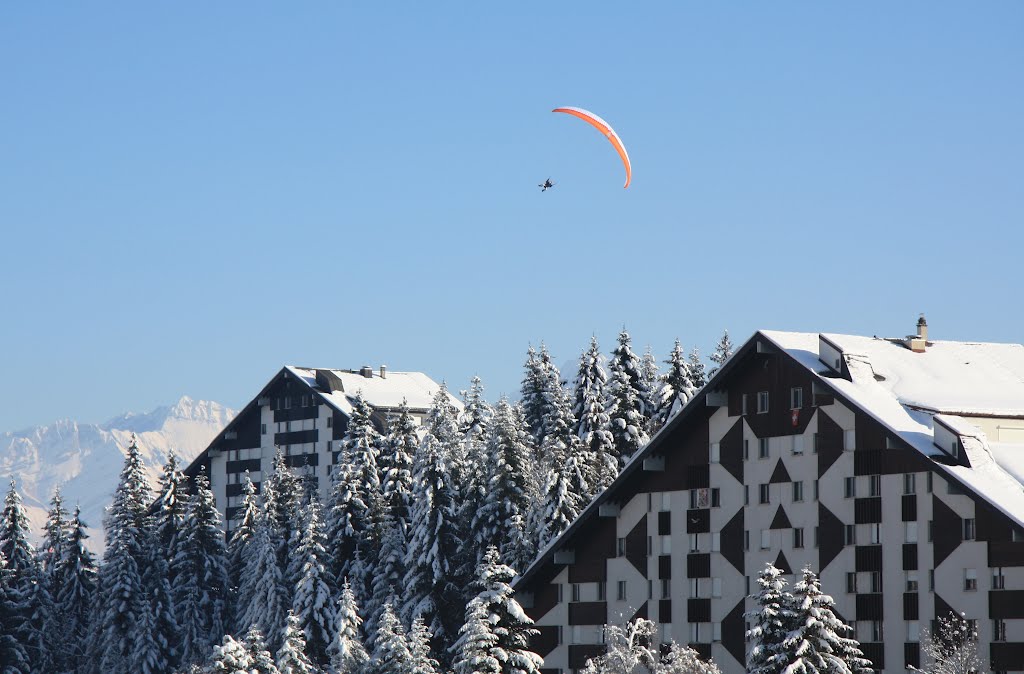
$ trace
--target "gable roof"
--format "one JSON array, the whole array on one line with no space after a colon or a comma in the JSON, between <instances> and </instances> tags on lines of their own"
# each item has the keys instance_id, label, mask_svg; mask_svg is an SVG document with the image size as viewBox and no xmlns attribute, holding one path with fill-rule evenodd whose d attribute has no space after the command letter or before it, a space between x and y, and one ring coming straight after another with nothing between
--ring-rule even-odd
<instances>
[{"instance_id":1,"label":"gable roof","mask_svg":"<svg viewBox=\"0 0 1024 674\"><path fill-rule=\"evenodd\" d=\"M568 529L549 543L515 582L517 586L529 581L580 528L584 522L597 515L600 505L613 499L617 489L642 467L644 458L658 454L670 433L707 405L708 394L727 387L723 386L744 357L755 350L782 354L814 375L813 382L851 408L862 410L911 447L933 460L934 469L946 472L946 476L1008 516L1018 526L1024 528L1024 486L1014 475L1024 475L1024 445L1016 453L975 439L963 441L971 466L949 465L943 452L933 444L932 417L934 413L1024 417L1024 346L1017 344L988 344L957 342L929 342L925 353L915 353L906 348L901 341L845 335L759 331L749 338L702 388L645 446L636 452L610 486L597 495ZM843 353L841 369L837 372L819 360L819 337ZM995 457L1011 455L1016 472L1000 466Z\"/></svg>"}]
</instances>

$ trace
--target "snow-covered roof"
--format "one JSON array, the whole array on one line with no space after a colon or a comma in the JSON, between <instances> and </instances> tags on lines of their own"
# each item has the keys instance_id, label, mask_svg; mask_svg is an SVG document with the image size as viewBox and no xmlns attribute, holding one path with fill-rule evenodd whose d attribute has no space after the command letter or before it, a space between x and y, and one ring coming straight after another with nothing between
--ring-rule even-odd
<instances>
[{"instance_id":1,"label":"snow-covered roof","mask_svg":"<svg viewBox=\"0 0 1024 674\"><path fill-rule=\"evenodd\" d=\"M385 376L381 377L379 371L370 371L370 376L366 376L358 371L286 366L287 370L313 388L317 389L326 402L346 414L350 414L352 409L350 398L360 392L368 404L375 408L398 408L404 399L412 410L424 411L430 408L440 386L424 373L418 372L402 372L386 371ZM331 373L341 384L341 388L331 391L324 390L317 383L317 370ZM456 407L461 409L461 402L449 393L449 398Z\"/></svg>"},{"instance_id":2,"label":"snow-covered roof","mask_svg":"<svg viewBox=\"0 0 1024 674\"><path fill-rule=\"evenodd\" d=\"M1022 345L931 341L924 352L914 352L896 341L858 336L823 334L824 338L841 350L851 379L840 378L818 358L819 334L766 331L759 333L820 377L822 382L895 433L922 454L935 458L944 454L935 444L935 423L942 424L960 437L969 466L940 462L934 464L1024 527L1024 443L990 443L972 417L1016 417L1024 415L1024 349Z\"/></svg>"}]
</instances>

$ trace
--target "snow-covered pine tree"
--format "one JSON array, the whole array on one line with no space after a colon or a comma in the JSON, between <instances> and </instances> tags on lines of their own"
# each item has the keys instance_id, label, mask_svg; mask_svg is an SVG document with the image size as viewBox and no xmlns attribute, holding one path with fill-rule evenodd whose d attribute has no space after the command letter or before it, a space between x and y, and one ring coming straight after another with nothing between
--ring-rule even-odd
<instances>
[{"instance_id":1,"label":"snow-covered pine tree","mask_svg":"<svg viewBox=\"0 0 1024 674\"><path fill-rule=\"evenodd\" d=\"M246 672L246 674L280 674L272 655L267 646L263 636L259 629L253 628L248 630L242 642L252 662L252 669Z\"/></svg>"},{"instance_id":2,"label":"snow-covered pine tree","mask_svg":"<svg viewBox=\"0 0 1024 674\"><path fill-rule=\"evenodd\" d=\"M276 665L280 674L319 674L321 670L307 653L306 637L300 618L290 611L286 620L286 627L281 648L277 654Z\"/></svg>"},{"instance_id":3,"label":"snow-covered pine tree","mask_svg":"<svg viewBox=\"0 0 1024 674\"><path fill-rule=\"evenodd\" d=\"M376 674L411 674L412 668L412 656L404 629L395 612L394 600L385 603L374 642L374 648L371 666L372 671Z\"/></svg>"},{"instance_id":4,"label":"snow-covered pine tree","mask_svg":"<svg viewBox=\"0 0 1024 674\"><path fill-rule=\"evenodd\" d=\"M55 489L51 499L47 519L44 525L44 536L39 551L39 560L41 569L46 579L52 596L56 596L59 592L61 579L59 575L62 564L62 556L65 552L70 526L68 512L64 506L60 486Z\"/></svg>"},{"instance_id":5,"label":"snow-covered pine tree","mask_svg":"<svg viewBox=\"0 0 1024 674\"><path fill-rule=\"evenodd\" d=\"M485 500L487 475L486 462L487 439L490 433L494 410L484 399L482 380L475 376L468 391L463 392L464 407L458 418L461 441L460 459L462 463L461 478L457 485L459 493L457 500L456 535L459 540L473 540L473 519ZM466 545L459 550L456 559L456 568L452 580L454 584L468 592L468 585L473 576L477 562L477 553L472 545ZM469 601L472 595L465 595L462 605Z\"/></svg>"},{"instance_id":6,"label":"snow-covered pine tree","mask_svg":"<svg viewBox=\"0 0 1024 674\"><path fill-rule=\"evenodd\" d=\"M57 671L68 671L77 663L86 661L86 642L89 636L91 627L90 621L97 592L97 568L92 554L85 544L87 538L86 525L81 519L80 508L76 506L69 527L69 535L61 561L59 573L62 581L59 593L55 598L57 615L59 619L58 639L54 663Z\"/></svg>"},{"instance_id":7,"label":"snow-covered pine tree","mask_svg":"<svg viewBox=\"0 0 1024 674\"><path fill-rule=\"evenodd\" d=\"M331 584L329 574L324 563L326 558L325 543L318 498L312 497L306 504L305 524L296 553L291 562L297 568L288 575L300 577L295 590L291 613L295 617L297 626L304 634L303 646L311 660L319 666L327 663L327 649L333 638L332 631L334 622Z\"/></svg>"},{"instance_id":8,"label":"snow-covered pine tree","mask_svg":"<svg viewBox=\"0 0 1024 674\"><path fill-rule=\"evenodd\" d=\"M380 457L381 483L384 504L389 510L391 516L404 530L408 529L410 514L412 483L412 464L419 438L415 421L410 413L407 401L403 398L397 414L390 421L389 432L385 442L386 451Z\"/></svg>"},{"instance_id":9,"label":"snow-covered pine tree","mask_svg":"<svg viewBox=\"0 0 1024 674\"><path fill-rule=\"evenodd\" d=\"M463 392L463 410L457 415L459 433L465 441L474 438L481 438L486 436L493 413L493 408L489 405L484 397L484 389L480 376L475 376L471 378L470 388Z\"/></svg>"},{"instance_id":10,"label":"snow-covered pine tree","mask_svg":"<svg viewBox=\"0 0 1024 674\"><path fill-rule=\"evenodd\" d=\"M630 382L627 371L622 369L613 369L612 378L607 390L608 394L606 407L610 420L609 428L614 441L614 451L621 467L641 447L649 440L646 430L647 421L641 411L642 405L638 392Z\"/></svg>"},{"instance_id":11,"label":"snow-covered pine tree","mask_svg":"<svg viewBox=\"0 0 1024 674\"><path fill-rule=\"evenodd\" d=\"M536 550L523 548L523 543L528 543L527 533L524 529L534 501L533 496L538 490L533 482L534 470L528 434L519 421L512 405L503 397L496 406L491 435L488 442L487 483L485 500L473 522L474 538L473 543L479 552L492 545L500 549L502 558L517 563L531 559Z\"/></svg>"},{"instance_id":12,"label":"snow-covered pine tree","mask_svg":"<svg viewBox=\"0 0 1024 674\"><path fill-rule=\"evenodd\" d=\"M132 660L132 667L130 671L142 674L162 674L171 670L172 665L167 656L166 648L167 644L160 644L160 632L157 625L156 605L159 601L149 601L144 597L139 606L139 628L136 632L134 648L131 654Z\"/></svg>"},{"instance_id":13,"label":"snow-covered pine tree","mask_svg":"<svg viewBox=\"0 0 1024 674\"><path fill-rule=\"evenodd\" d=\"M428 423L428 430L418 446L413 462L413 504L405 565L406 571L402 611L404 620L410 623L418 616L423 616L438 643L446 644L455 635L459 619L457 615L461 589L453 583L462 540L458 537L456 504L459 494L449 470L445 444L446 415L435 408Z\"/></svg>"},{"instance_id":14,"label":"snow-covered pine tree","mask_svg":"<svg viewBox=\"0 0 1024 674\"><path fill-rule=\"evenodd\" d=\"M165 550L158 541L148 549L149 558L142 568L142 582L145 595L140 605L140 629L136 637L136 646L134 655L136 671L157 674L171 670L179 665L183 635L178 623L169 571L170 565Z\"/></svg>"},{"instance_id":15,"label":"snow-covered pine tree","mask_svg":"<svg viewBox=\"0 0 1024 674\"><path fill-rule=\"evenodd\" d=\"M710 360L715 364L706 375L709 380L724 364L734 352L734 347L729 337L727 329L718 342L712 355L710 356Z\"/></svg>"},{"instance_id":16,"label":"snow-covered pine tree","mask_svg":"<svg viewBox=\"0 0 1024 674\"><path fill-rule=\"evenodd\" d=\"M291 589L285 586L284 573L277 558L280 541L277 527L272 516L272 506L265 502L258 514L254 526L253 540L245 555L245 570L239 593L240 597L238 626L240 631L256 628L270 637L270 646L275 649L280 646L280 638L291 603Z\"/></svg>"},{"instance_id":17,"label":"snow-covered pine tree","mask_svg":"<svg viewBox=\"0 0 1024 674\"><path fill-rule=\"evenodd\" d=\"M645 415L648 419L647 428L648 435L652 436L661 428L656 415L660 405L660 374L657 361L652 352L651 347L647 346L641 359L639 392Z\"/></svg>"},{"instance_id":18,"label":"snow-covered pine tree","mask_svg":"<svg viewBox=\"0 0 1024 674\"><path fill-rule=\"evenodd\" d=\"M227 620L227 592L229 584L224 538L220 528L221 518L204 469L195 478L193 492L188 499L186 517L180 532L181 543L177 557L171 562L172 575L178 579L175 588L175 603L182 608L178 620L183 640L182 663L187 665L204 661L219 636L226 632Z\"/></svg>"},{"instance_id":19,"label":"snow-covered pine tree","mask_svg":"<svg viewBox=\"0 0 1024 674\"><path fill-rule=\"evenodd\" d=\"M571 393L566 388L560 372L543 342L538 357L541 373L540 426L538 432L532 434L533 440L532 444L538 449L540 462L546 467L552 465L560 459L557 455L548 455L543 452L549 447L558 447L558 440L550 444L547 440L550 433L570 433L575 421L572 417L572 404ZM525 405L521 404L526 422L530 424Z\"/></svg>"},{"instance_id":20,"label":"snow-covered pine tree","mask_svg":"<svg viewBox=\"0 0 1024 674\"><path fill-rule=\"evenodd\" d=\"M342 445L339 461L334 467L330 518L328 529L328 539L332 545L330 557L334 566L331 570L336 579L348 577L358 598L369 597L372 568L353 566L357 549L364 560L371 559L377 536L376 527L382 506L380 476L377 463L380 438L371 421L372 410L359 391L352 400L353 409Z\"/></svg>"},{"instance_id":21,"label":"snow-covered pine tree","mask_svg":"<svg viewBox=\"0 0 1024 674\"><path fill-rule=\"evenodd\" d=\"M528 346L527 358L524 364L524 374L521 386L521 395L520 399L525 415L529 433L536 440L543 438L543 422L545 402L544 395L547 384L547 375L542 361L532 344Z\"/></svg>"},{"instance_id":22,"label":"snow-covered pine tree","mask_svg":"<svg viewBox=\"0 0 1024 674\"><path fill-rule=\"evenodd\" d=\"M104 672L130 671L133 665L133 654L141 619L139 608L146 597L142 577L143 566L149 559L149 546L154 537L152 520L149 509L153 501L153 494L147 478L135 436L132 435L113 500L105 518L106 546L103 565L99 568L99 615L95 618L97 631L94 642L97 669Z\"/></svg>"},{"instance_id":23,"label":"snow-covered pine tree","mask_svg":"<svg viewBox=\"0 0 1024 674\"><path fill-rule=\"evenodd\" d=\"M0 664L2 674L27 674L31 671L27 653L23 644L18 640L17 635L21 629L22 617L18 599L13 584L13 573L8 567L6 557L0 551Z\"/></svg>"},{"instance_id":24,"label":"snow-covered pine tree","mask_svg":"<svg viewBox=\"0 0 1024 674\"><path fill-rule=\"evenodd\" d=\"M502 674L502 664L492 651L497 646L499 639L492 629L486 604L473 599L467 606L465 622L459 632L459 638L452 648L455 654L454 674Z\"/></svg>"},{"instance_id":25,"label":"snow-covered pine tree","mask_svg":"<svg viewBox=\"0 0 1024 674\"><path fill-rule=\"evenodd\" d=\"M230 635L225 635L221 644L215 647L208 671L212 674L250 674L253 668L253 661L244 644L237 641Z\"/></svg>"},{"instance_id":26,"label":"snow-covered pine tree","mask_svg":"<svg viewBox=\"0 0 1024 674\"><path fill-rule=\"evenodd\" d=\"M793 613L794 598L787 590L782 571L769 562L761 572L757 579L759 590L751 596L755 606L754 610L745 613L745 617L753 623L753 627L747 631L747 637L752 643L748 664L748 673L753 674L780 674L791 661L792 654L785 649L785 641L795 625L795 617Z\"/></svg>"},{"instance_id":27,"label":"snow-covered pine tree","mask_svg":"<svg viewBox=\"0 0 1024 674\"><path fill-rule=\"evenodd\" d=\"M256 489L248 470L246 469L242 488L243 496L240 515L237 519L239 523L231 532L227 548L227 566L229 582L228 603L229 625L238 632L243 631L246 626L240 626L241 614L244 610L244 599L239 596L244 576L247 556L255 535L255 523L259 513L259 501Z\"/></svg>"},{"instance_id":28,"label":"snow-covered pine tree","mask_svg":"<svg viewBox=\"0 0 1024 674\"><path fill-rule=\"evenodd\" d=\"M366 629L369 634L374 634L385 604L403 586L405 575L405 559L407 552L405 533L400 523L387 514L382 529L381 542L373 574L371 599L366 605L367 616Z\"/></svg>"},{"instance_id":29,"label":"snow-covered pine tree","mask_svg":"<svg viewBox=\"0 0 1024 674\"><path fill-rule=\"evenodd\" d=\"M418 616L413 622L410 628L407 639L411 657L411 674L440 674L440 663L431 656L431 643L432 637L422 618Z\"/></svg>"},{"instance_id":30,"label":"snow-covered pine tree","mask_svg":"<svg viewBox=\"0 0 1024 674\"><path fill-rule=\"evenodd\" d=\"M706 384L707 380L705 365L698 350L695 346L691 351L688 357L690 368L691 381L698 390Z\"/></svg>"},{"instance_id":31,"label":"snow-covered pine tree","mask_svg":"<svg viewBox=\"0 0 1024 674\"><path fill-rule=\"evenodd\" d=\"M370 658L360 638L361 619L359 615L355 597L346 578L343 582L335 613L335 622L332 642L329 648L331 674L364 674Z\"/></svg>"},{"instance_id":32,"label":"snow-covered pine tree","mask_svg":"<svg viewBox=\"0 0 1024 674\"><path fill-rule=\"evenodd\" d=\"M460 672L473 672L473 660L480 661L484 668L478 671L491 672L489 659L497 660L498 672L505 674L539 674L544 659L529 649L529 639L539 632L530 626L534 623L526 614L514 596L511 584L516 572L508 566L500 563L498 550L491 545L486 551L478 569L475 583L478 593L466 609L467 627L455 648L459 652ZM489 629L494 638L488 637L483 631ZM481 622L480 615L487 617Z\"/></svg>"},{"instance_id":33,"label":"snow-covered pine tree","mask_svg":"<svg viewBox=\"0 0 1024 674\"><path fill-rule=\"evenodd\" d=\"M659 425L664 425L673 416L692 398L696 391L696 387L691 378L691 368L679 339L677 338L669 357L665 362L669 366L667 372L662 375L657 416Z\"/></svg>"},{"instance_id":34,"label":"snow-covered pine tree","mask_svg":"<svg viewBox=\"0 0 1024 674\"><path fill-rule=\"evenodd\" d=\"M537 546L538 550L542 549L552 540L565 531L580 513L589 501L588 496L591 492L591 485L595 482L590 455L576 436L573 436L572 448L564 462L553 468L548 477L544 500L539 510L540 538Z\"/></svg>"},{"instance_id":35,"label":"snow-covered pine tree","mask_svg":"<svg viewBox=\"0 0 1024 674\"><path fill-rule=\"evenodd\" d=\"M590 346L581 356L574 391L575 433L583 442L589 454L594 481L585 500L589 500L597 492L610 485L617 475L619 466L615 449L615 441L610 429L610 418L605 407L607 376L602 365L602 358L596 337L592 337Z\"/></svg>"},{"instance_id":36,"label":"snow-covered pine tree","mask_svg":"<svg viewBox=\"0 0 1024 674\"><path fill-rule=\"evenodd\" d=\"M788 674L868 674L871 670L871 662L864 658L857 641L844 636L853 629L838 618L833 611L834 602L831 596L823 594L816 574L807 567L803 567L801 580L793 586L792 597L793 627L784 641L783 648L789 654Z\"/></svg>"}]
</instances>

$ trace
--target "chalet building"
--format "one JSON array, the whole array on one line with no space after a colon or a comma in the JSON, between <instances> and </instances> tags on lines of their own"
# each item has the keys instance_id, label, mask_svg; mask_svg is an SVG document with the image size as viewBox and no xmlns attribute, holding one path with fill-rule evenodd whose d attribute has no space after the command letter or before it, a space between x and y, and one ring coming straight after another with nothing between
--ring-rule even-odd
<instances>
[{"instance_id":1,"label":"chalet building","mask_svg":"<svg viewBox=\"0 0 1024 674\"><path fill-rule=\"evenodd\" d=\"M929 341L923 316L916 335L903 339L761 331L750 338L703 389L628 463L616 481L515 581L520 600L541 631L534 644L550 674L575 672L602 649L602 626L644 617L659 624L658 639L688 644L715 661L726 674L744 673L748 649L744 612L754 609L748 596L767 561L783 569L791 584L805 565L816 571L878 671L896 673L920 662L920 639L938 617L955 610L974 622L980 637L980 653L995 672L1024 672L1024 349L1021 345Z\"/></svg>"},{"instance_id":2,"label":"chalet building","mask_svg":"<svg viewBox=\"0 0 1024 674\"><path fill-rule=\"evenodd\" d=\"M373 410L373 422L378 431L384 432L389 418L405 400L414 418L420 423L427 414L440 387L425 374L416 372L390 372L383 365L376 371L369 367L352 370L305 368L286 366L275 375L191 464L185 473L194 476L204 465L228 532L235 526L243 497L242 490L246 470L256 485L270 472L277 447L285 453L287 464L317 483L324 498L329 494L331 468L338 458L341 441L347 429L354 396L359 393ZM461 410L461 402L449 394L452 404Z\"/></svg>"}]
</instances>

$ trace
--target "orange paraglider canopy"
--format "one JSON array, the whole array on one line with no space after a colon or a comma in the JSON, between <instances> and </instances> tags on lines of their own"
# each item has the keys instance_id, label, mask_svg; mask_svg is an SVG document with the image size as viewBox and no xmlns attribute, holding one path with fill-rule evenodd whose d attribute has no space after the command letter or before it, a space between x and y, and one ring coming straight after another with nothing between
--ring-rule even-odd
<instances>
[{"instance_id":1,"label":"orange paraglider canopy","mask_svg":"<svg viewBox=\"0 0 1024 674\"><path fill-rule=\"evenodd\" d=\"M577 117L597 128L612 144L618 153L624 165L626 173L626 179L624 188L628 188L631 181L631 164L626 150L621 140L617 134L607 122L600 117L584 109L575 107L560 107L553 110L553 112L564 113Z\"/></svg>"}]
</instances>

